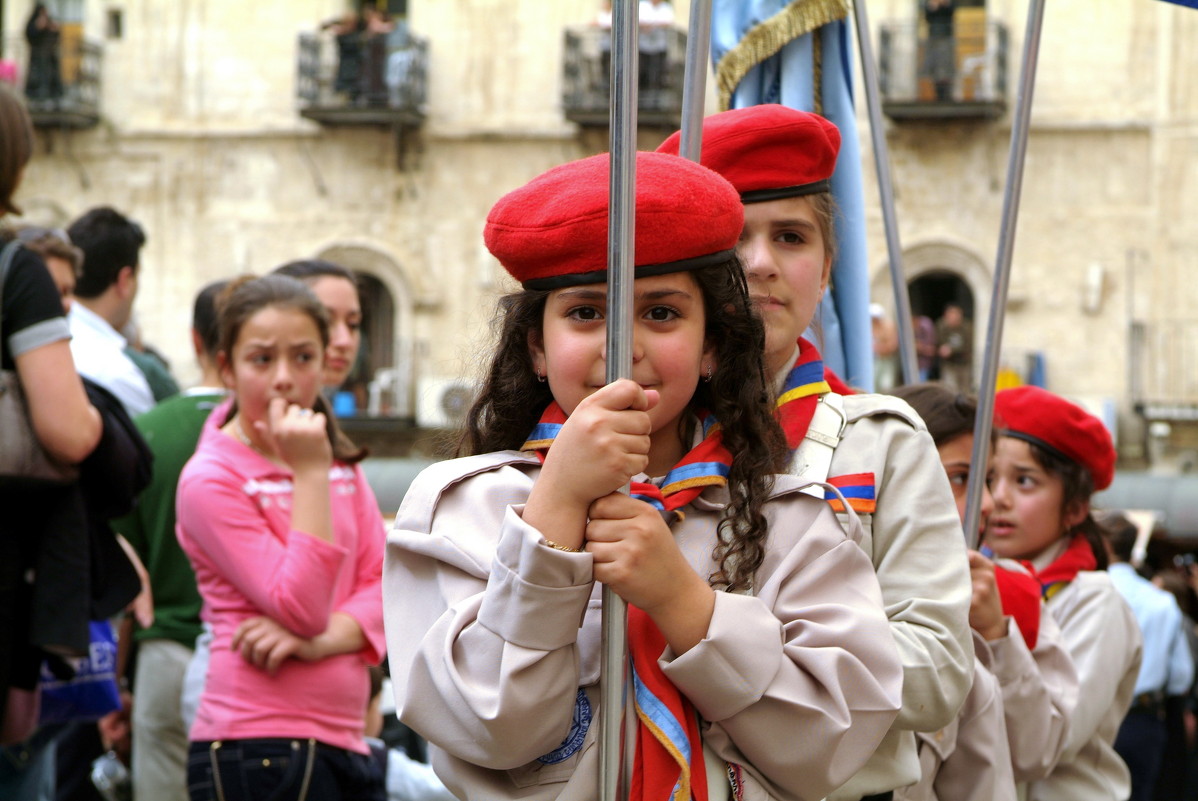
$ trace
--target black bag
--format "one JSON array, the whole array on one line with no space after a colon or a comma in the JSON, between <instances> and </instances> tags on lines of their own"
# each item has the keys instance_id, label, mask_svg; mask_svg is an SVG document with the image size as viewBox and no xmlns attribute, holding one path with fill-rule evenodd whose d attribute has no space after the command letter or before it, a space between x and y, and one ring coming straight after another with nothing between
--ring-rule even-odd
<instances>
[{"instance_id":1,"label":"black bag","mask_svg":"<svg viewBox=\"0 0 1198 801\"><path fill-rule=\"evenodd\" d=\"M67 484L77 480L79 473L78 467L57 461L43 447L33 429L26 400L16 370L0 370L0 487L6 488L52 484ZM16 253L21 246L15 241L5 246L0 256L0 314L2 314L3 284Z\"/></svg>"}]
</instances>

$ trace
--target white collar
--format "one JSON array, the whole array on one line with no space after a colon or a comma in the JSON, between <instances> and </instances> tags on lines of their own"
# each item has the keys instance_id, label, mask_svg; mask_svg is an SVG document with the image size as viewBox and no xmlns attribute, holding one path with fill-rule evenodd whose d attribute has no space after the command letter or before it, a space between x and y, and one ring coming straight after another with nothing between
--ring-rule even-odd
<instances>
[{"instance_id":1,"label":"white collar","mask_svg":"<svg viewBox=\"0 0 1198 801\"><path fill-rule=\"evenodd\" d=\"M118 346L122 350L129 344L124 336L103 318L77 300L71 307L68 318L74 334L74 328L85 329L95 336L103 338Z\"/></svg>"}]
</instances>

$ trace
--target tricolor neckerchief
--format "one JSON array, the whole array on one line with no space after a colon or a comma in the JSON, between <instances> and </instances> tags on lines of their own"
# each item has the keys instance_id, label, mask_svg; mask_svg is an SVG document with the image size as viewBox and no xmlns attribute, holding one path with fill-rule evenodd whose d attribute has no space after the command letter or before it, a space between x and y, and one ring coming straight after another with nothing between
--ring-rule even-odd
<instances>
[{"instance_id":1,"label":"tricolor neckerchief","mask_svg":"<svg viewBox=\"0 0 1198 801\"><path fill-rule=\"evenodd\" d=\"M704 438L668 472L660 487L646 482L631 482L630 495L650 504L660 511L674 511L682 518L681 509L699 495L705 487L726 485L732 459L730 452L723 446L721 429L713 416L701 413ZM546 453L566 420L566 415L556 401L549 405L521 450L534 452L543 463Z\"/></svg>"},{"instance_id":2,"label":"tricolor neckerchief","mask_svg":"<svg viewBox=\"0 0 1198 801\"><path fill-rule=\"evenodd\" d=\"M1040 584L1042 596L1046 601L1074 580L1078 572L1097 570L1097 560L1089 543L1084 534L1075 534L1068 548L1055 560L1042 570L1033 572Z\"/></svg>"},{"instance_id":3,"label":"tricolor neckerchief","mask_svg":"<svg viewBox=\"0 0 1198 801\"><path fill-rule=\"evenodd\" d=\"M785 434L788 446L792 454L799 446L806 435L817 406L819 395L832 391L825 377L824 365L818 350L803 337L798 340L799 353L794 365L789 372L777 397L775 414Z\"/></svg>"},{"instance_id":4,"label":"tricolor neckerchief","mask_svg":"<svg viewBox=\"0 0 1198 801\"><path fill-rule=\"evenodd\" d=\"M638 720L638 731L629 801L707 801L706 775L697 715L689 699L667 678L657 661L667 645L663 635L646 613L629 604L628 611L628 641L633 673L634 703ZM659 509L677 513L708 486L726 485L732 457L722 443L720 428L711 415L702 415L704 438L665 476L661 488L645 482L632 482L629 494ZM549 405L521 450L533 451L542 462L567 417L556 401Z\"/></svg>"},{"instance_id":5,"label":"tricolor neckerchief","mask_svg":"<svg viewBox=\"0 0 1198 801\"><path fill-rule=\"evenodd\" d=\"M631 659L634 688L634 706L639 725L628 801L706 801L708 796L705 766L697 715L691 703L664 674L657 660L666 647L665 638L647 614L635 606L628 605L628 648Z\"/></svg>"}]
</instances>

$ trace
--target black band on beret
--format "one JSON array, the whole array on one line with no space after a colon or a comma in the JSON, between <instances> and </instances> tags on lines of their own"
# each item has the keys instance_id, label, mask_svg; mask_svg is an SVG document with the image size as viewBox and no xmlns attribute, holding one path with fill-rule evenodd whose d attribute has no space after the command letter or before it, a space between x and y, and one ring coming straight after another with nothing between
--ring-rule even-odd
<instances>
[{"instance_id":1,"label":"black band on beret","mask_svg":"<svg viewBox=\"0 0 1198 801\"><path fill-rule=\"evenodd\" d=\"M1005 436L1021 440L1039 447L1046 452L1055 457L1063 461L1073 463L1079 463L1079 460L1066 454L1054 446L1040 438L1024 432L1006 429L1000 429L996 432L1001 436Z\"/></svg>"},{"instance_id":2,"label":"black band on beret","mask_svg":"<svg viewBox=\"0 0 1198 801\"><path fill-rule=\"evenodd\" d=\"M728 249L693 258L652 265L636 266L634 272L634 278L643 278L698 269L722 263L735 258L736 249ZM608 269L583 273L553 276L530 280L522 284L523 288L531 290L552 290L565 287L607 282Z\"/></svg>"},{"instance_id":3,"label":"black band on beret","mask_svg":"<svg viewBox=\"0 0 1198 801\"><path fill-rule=\"evenodd\" d=\"M788 187L753 190L741 193L741 199L743 203L765 202L780 199L830 192L830 179L824 179L816 182Z\"/></svg>"}]
</instances>

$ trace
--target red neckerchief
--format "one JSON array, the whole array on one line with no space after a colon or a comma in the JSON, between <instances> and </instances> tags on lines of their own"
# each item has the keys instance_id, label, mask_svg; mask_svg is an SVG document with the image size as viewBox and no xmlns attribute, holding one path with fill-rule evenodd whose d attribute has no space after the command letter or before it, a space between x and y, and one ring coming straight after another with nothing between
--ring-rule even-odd
<instances>
[{"instance_id":1,"label":"red neckerchief","mask_svg":"<svg viewBox=\"0 0 1198 801\"><path fill-rule=\"evenodd\" d=\"M819 396L831 391L825 376L825 369L818 349L801 337L798 341L799 354L785 380L775 403L775 415L785 434L788 446L792 452L798 448L807 432L817 406Z\"/></svg>"},{"instance_id":2,"label":"red neckerchief","mask_svg":"<svg viewBox=\"0 0 1198 801\"><path fill-rule=\"evenodd\" d=\"M1040 584L1042 597L1046 600L1050 599L1055 593L1073 581L1078 572L1097 570L1097 560L1089 543L1083 534L1076 534L1067 549L1055 560L1041 571L1031 570ZM1024 563L1030 569L1032 565Z\"/></svg>"},{"instance_id":3,"label":"red neckerchief","mask_svg":"<svg viewBox=\"0 0 1198 801\"><path fill-rule=\"evenodd\" d=\"M1041 587L1036 578L1027 574L995 565L995 578L1003 612L1014 618L1029 650L1033 650L1038 640L1041 612Z\"/></svg>"},{"instance_id":4,"label":"red neckerchief","mask_svg":"<svg viewBox=\"0 0 1198 801\"><path fill-rule=\"evenodd\" d=\"M635 687L634 700L639 724L629 801L707 801L706 777L698 719L692 704L665 675L657 661L667 645L663 634L644 611L628 605L628 641ZM704 437L667 475L660 488L645 482L631 482L630 494L660 510L677 512L710 485L725 485L733 457L723 445L720 429L713 417L702 414ZM521 450L534 451L542 462L567 417L555 401L549 405Z\"/></svg>"}]
</instances>

